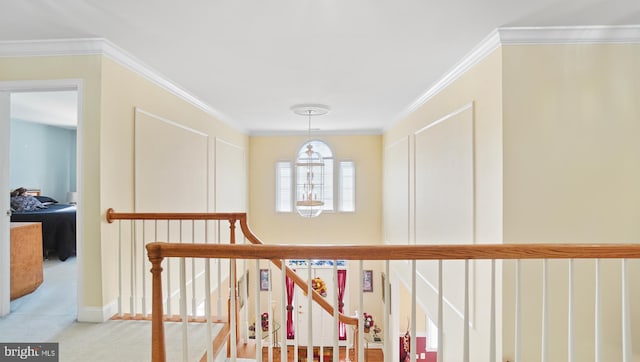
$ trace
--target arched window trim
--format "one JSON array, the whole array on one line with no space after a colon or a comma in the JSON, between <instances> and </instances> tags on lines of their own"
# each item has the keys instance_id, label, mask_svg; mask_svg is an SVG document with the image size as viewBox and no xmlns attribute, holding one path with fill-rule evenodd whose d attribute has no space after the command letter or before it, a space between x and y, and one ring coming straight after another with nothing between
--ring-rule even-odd
<instances>
[{"instance_id":1,"label":"arched window trim","mask_svg":"<svg viewBox=\"0 0 640 362\"><path fill-rule=\"evenodd\" d=\"M325 207L322 212L334 213L338 212L343 213L355 212L355 184L352 185L351 194L352 204L351 208L344 210L341 198L343 194L344 190L342 190L344 184L342 168L344 164L350 164L352 168L352 176L355 171L355 162L349 158L339 161L337 160L333 148L328 142L318 139L310 139L304 141L298 148L293 161L289 160L279 160L275 162L275 169L276 183L275 198L276 202L275 206L276 212L283 213L291 213L296 211L293 205L295 198L293 191L296 181L296 176L293 168L293 164L299 153L305 151L307 146L310 142L314 144L314 149L320 144L325 152L318 151L329 165L325 165L325 172L326 176L324 185L325 189L324 195L332 195L330 198L325 196ZM325 192L328 186L332 192ZM283 174L289 177L282 178ZM281 192L286 192L286 195L282 195ZM282 169L287 167L289 171L285 170ZM329 155L326 154L329 149ZM288 202L286 206L282 205Z\"/></svg>"}]
</instances>

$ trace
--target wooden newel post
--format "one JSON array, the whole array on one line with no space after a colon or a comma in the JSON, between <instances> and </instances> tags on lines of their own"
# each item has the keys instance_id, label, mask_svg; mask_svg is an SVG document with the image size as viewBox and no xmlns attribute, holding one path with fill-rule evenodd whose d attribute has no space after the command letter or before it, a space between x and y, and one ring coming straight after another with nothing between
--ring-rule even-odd
<instances>
[{"instance_id":1,"label":"wooden newel post","mask_svg":"<svg viewBox=\"0 0 640 362\"><path fill-rule=\"evenodd\" d=\"M151 271L152 275L152 343L151 360L154 362L166 362L165 337L164 339L163 316L162 287L161 273L162 271L161 263L163 259L160 252L160 246L154 243L151 243L146 246L149 259L152 265Z\"/></svg>"}]
</instances>

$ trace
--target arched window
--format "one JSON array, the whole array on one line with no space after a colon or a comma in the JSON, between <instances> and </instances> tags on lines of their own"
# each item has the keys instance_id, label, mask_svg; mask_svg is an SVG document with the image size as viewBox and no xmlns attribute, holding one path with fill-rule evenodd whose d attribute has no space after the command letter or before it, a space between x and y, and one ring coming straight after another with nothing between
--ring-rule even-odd
<instances>
[{"instance_id":1,"label":"arched window","mask_svg":"<svg viewBox=\"0 0 640 362\"><path fill-rule=\"evenodd\" d=\"M332 211L351 212L355 212L355 165L353 161L341 161L336 164L334 154L331 148L326 142L319 140L311 140L303 143L298 150L295 161L276 161L276 212L295 212L296 194L304 191L301 185L308 176L301 169L296 172L294 166L301 158L305 159L310 144L313 151L321 155L324 165L322 172L322 190L315 190L314 196L309 196L310 200L322 194L322 211Z\"/></svg>"},{"instance_id":2,"label":"arched window","mask_svg":"<svg viewBox=\"0 0 640 362\"><path fill-rule=\"evenodd\" d=\"M329 145L322 141L318 140L311 140L303 144L299 149L297 155L297 160L305 160L308 156L309 149L320 155L324 163L321 174L314 175L323 179L316 182L321 186L321 190L317 190L314 194L320 198L323 203L321 207L323 211L334 211L334 194L333 189L334 171L334 162L333 153ZM295 176L296 194L304 193L305 184L307 183L306 167L299 167ZM299 198L294 197L297 201Z\"/></svg>"}]
</instances>

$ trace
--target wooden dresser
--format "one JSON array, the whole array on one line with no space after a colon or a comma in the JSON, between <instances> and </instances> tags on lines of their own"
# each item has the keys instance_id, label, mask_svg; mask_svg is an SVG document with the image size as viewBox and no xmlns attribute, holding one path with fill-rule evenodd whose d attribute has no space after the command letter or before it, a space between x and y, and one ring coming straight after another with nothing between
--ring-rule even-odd
<instances>
[{"instance_id":1,"label":"wooden dresser","mask_svg":"<svg viewBox=\"0 0 640 362\"><path fill-rule=\"evenodd\" d=\"M42 227L40 222L11 222L10 233L10 299L12 300L33 292L43 281L43 263L42 240Z\"/></svg>"}]
</instances>

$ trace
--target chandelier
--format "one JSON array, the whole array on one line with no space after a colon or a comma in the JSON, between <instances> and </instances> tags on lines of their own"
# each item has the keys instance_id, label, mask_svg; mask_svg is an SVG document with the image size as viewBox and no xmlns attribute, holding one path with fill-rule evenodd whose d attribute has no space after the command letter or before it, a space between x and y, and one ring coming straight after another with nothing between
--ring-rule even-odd
<instances>
[{"instance_id":1,"label":"chandelier","mask_svg":"<svg viewBox=\"0 0 640 362\"><path fill-rule=\"evenodd\" d=\"M308 117L308 138L306 144L300 151L297 157L295 165L296 184L295 191L295 204L297 212L304 217L317 217L322 213L324 204L324 160L321 154L314 150L311 138L311 120L312 116L324 115L329 111L328 107L320 105L300 105L292 107L293 112L299 115L304 115Z\"/></svg>"}]
</instances>

